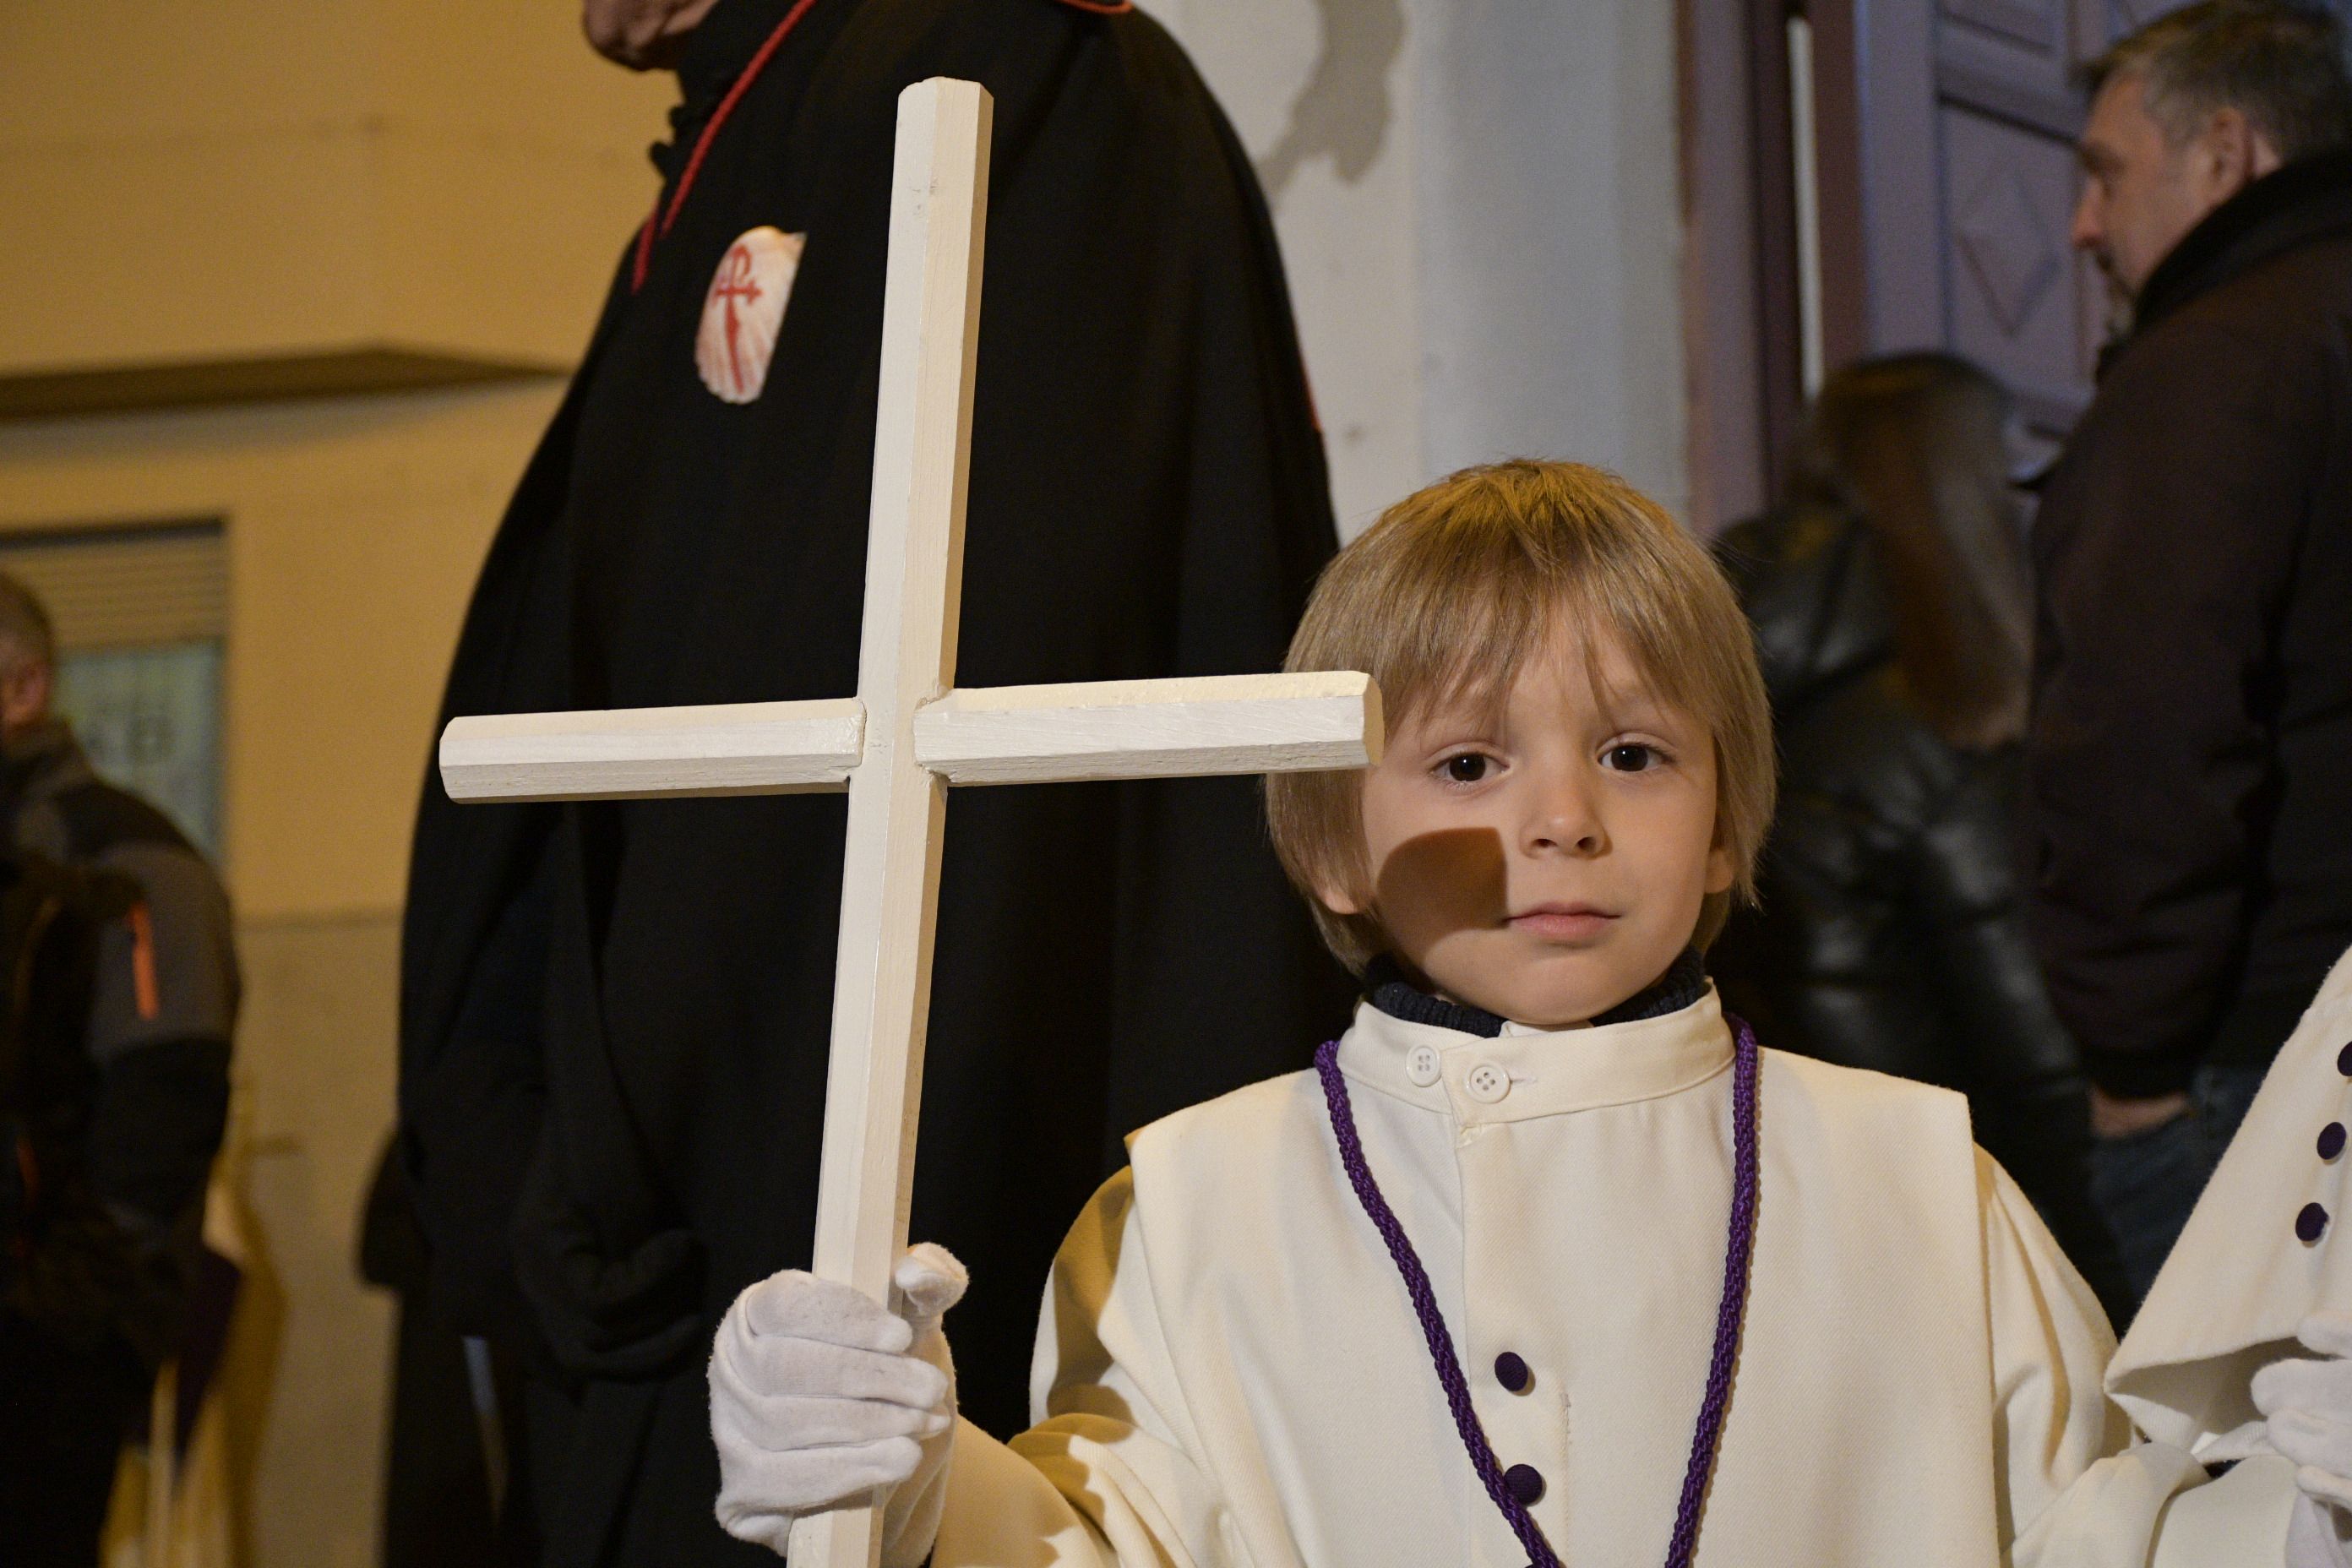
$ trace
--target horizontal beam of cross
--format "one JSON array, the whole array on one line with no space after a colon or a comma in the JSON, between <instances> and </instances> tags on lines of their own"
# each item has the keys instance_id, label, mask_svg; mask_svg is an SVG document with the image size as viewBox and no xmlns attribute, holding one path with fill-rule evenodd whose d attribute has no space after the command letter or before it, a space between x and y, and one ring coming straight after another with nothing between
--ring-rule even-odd
<instances>
[{"instance_id":1,"label":"horizontal beam of cross","mask_svg":"<svg viewBox=\"0 0 2352 1568\"><path fill-rule=\"evenodd\" d=\"M440 742L439 765L446 790L455 801L511 801L774 794L843 789L862 756L866 712L856 698L709 706L532 713L458 718L447 724Z\"/></svg>"},{"instance_id":2,"label":"horizontal beam of cross","mask_svg":"<svg viewBox=\"0 0 2352 1568\"><path fill-rule=\"evenodd\" d=\"M1360 767L1379 754L1382 725L1377 690L1361 673L1318 672L958 689L921 707L912 721L917 763L959 785L1245 773ZM440 748L441 774L453 799L508 801L777 794L843 789L863 756L865 714L856 699L462 718L446 727Z\"/></svg>"}]
</instances>

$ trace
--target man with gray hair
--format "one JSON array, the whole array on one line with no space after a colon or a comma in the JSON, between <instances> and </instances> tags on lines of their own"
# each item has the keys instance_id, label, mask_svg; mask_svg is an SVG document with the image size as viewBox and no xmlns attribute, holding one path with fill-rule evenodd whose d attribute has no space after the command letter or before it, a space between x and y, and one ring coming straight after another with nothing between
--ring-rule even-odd
<instances>
[{"instance_id":1,"label":"man with gray hair","mask_svg":"<svg viewBox=\"0 0 2352 1568\"><path fill-rule=\"evenodd\" d=\"M2309 6L2211 0L2158 18L2095 63L2074 242L2097 261L2130 324L2104 354L2097 394L2049 480L2034 535L2039 598L2029 763L2032 915L2054 1005L2084 1047L2095 1097L2094 1188L2144 1294L2277 1049L2352 936L2352 96L2337 21Z\"/></svg>"},{"instance_id":2,"label":"man with gray hair","mask_svg":"<svg viewBox=\"0 0 2352 1568\"><path fill-rule=\"evenodd\" d=\"M92 1568L123 1432L142 1409L157 1364L178 1350L197 1258L204 1194L225 1124L230 1037L239 993L227 900L212 868L159 810L98 777L68 724L50 709L58 663L48 616L25 584L0 573L0 1563L15 1568Z\"/></svg>"}]
</instances>

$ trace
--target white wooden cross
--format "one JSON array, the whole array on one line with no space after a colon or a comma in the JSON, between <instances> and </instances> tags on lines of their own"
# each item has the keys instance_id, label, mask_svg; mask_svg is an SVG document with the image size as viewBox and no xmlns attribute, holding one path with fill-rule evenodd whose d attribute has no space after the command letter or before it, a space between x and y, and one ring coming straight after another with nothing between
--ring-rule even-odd
<instances>
[{"instance_id":1,"label":"white wooden cross","mask_svg":"<svg viewBox=\"0 0 2352 1568\"><path fill-rule=\"evenodd\" d=\"M1378 689L1360 673L1266 675L953 690L992 101L978 84L939 78L908 88L899 100L861 648L856 698L686 708L457 718L440 740L440 774L453 800L479 801L669 797L847 789L849 800L828 1085L812 1269L885 1300L907 1231L947 785L1198 775L1364 767L1378 758L1383 731ZM881 1546L875 1510L858 1506L802 1520L790 1542L794 1568L872 1568Z\"/></svg>"}]
</instances>

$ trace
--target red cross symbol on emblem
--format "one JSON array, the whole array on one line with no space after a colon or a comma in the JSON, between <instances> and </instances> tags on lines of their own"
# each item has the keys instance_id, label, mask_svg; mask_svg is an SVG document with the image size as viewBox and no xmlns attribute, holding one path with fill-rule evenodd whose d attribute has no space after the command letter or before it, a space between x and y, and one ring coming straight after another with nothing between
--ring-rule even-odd
<instances>
[{"instance_id":1,"label":"red cross symbol on emblem","mask_svg":"<svg viewBox=\"0 0 2352 1568\"><path fill-rule=\"evenodd\" d=\"M763 226L743 233L723 254L709 286L696 343L696 361L702 380L712 393L727 403L743 405L758 399L764 384L803 247L803 237Z\"/></svg>"},{"instance_id":2,"label":"red cross symbol on emblem","mask_svg":"<svg viewBox=\"0 0 2352 1568\"><path fill-rule=\"evenodd\" d=\"M726 253L709 294L713 300L722 302L726 346L731 377L739 385L749 382L741 360L741 321L739 307L748 307L762 296L749 247L740 238Z\"/></svg>"}]
</instances>

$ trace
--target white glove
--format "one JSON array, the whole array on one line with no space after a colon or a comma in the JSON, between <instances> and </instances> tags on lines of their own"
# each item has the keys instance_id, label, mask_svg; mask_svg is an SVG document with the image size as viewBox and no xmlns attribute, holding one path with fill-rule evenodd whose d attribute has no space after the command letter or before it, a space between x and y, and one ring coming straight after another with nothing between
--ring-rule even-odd
<instances>
[{"instance_id":1,"label":"white glove","mask_svg":"<svg viewBox=\"0 0 2352 1568\"><path fill-rule=\"evenodd\" d=\"M882 1561L886 1568L917 1568L929 1554L938 1528L954 1416L953 1368L939 1320L964 1294L969 1275L946 1249L926 1243L908 1249L894 1270L893 1312L856 1290L797 1270L782 1271L745 1289L729 1310L716 1335L709 1369L712 1433L721 1466L717 1520L728 1534L784 1552L793 1520L889 1489L884 1506Z\"/></svg>"},{"instance_id":2,"label":"white glove","mask_svg":"<svg viewBox=\"0 0 2352 1568\"><path fill-rule=\"evenodd\" d=\"M2352 1314L2326 1310L2307 1316L2297 1328L2300 1342L2324 1358L2275 1361L2256 1373L2251 1386L2254 1402L2266 1419L2265 1435L2272 1447L2297 1466L2296 1480L2300 1494L2290 1527L2285 1557L2286 1568L2352 1568Z\"/></svg>"}]
</instances>

